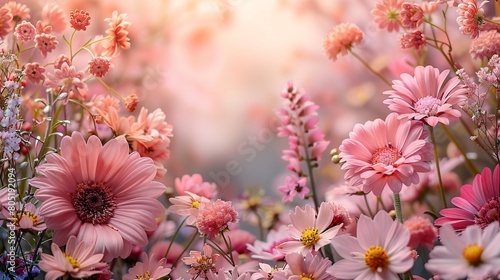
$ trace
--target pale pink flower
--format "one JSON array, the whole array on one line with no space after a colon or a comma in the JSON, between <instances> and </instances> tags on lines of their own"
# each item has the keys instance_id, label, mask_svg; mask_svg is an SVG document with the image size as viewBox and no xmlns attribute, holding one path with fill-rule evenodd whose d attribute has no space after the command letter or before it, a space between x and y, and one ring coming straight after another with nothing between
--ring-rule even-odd
<instances>
[{"instance_id":1,"label":"pale pink flower","mask_svg":"<svg viewBox=\"0 0 500 280\"><path fill-rule=\"evenodd\" d=\"M442 72L437 68L429 65L427 66L417 66L414 72L414 76L407 74L402 74L399 80L393 80L392 89L384 92L388 97L383 103L388 105L390 110L399 114L399 118L413 119L422 121L433 127L440 123L447 125L452 121L456 121L461 115L460 111L452 107L460 105L467 100L467 90L460 82L459 77L454 77L445 82L450 71L447 69Z\"/></svg>"},{"instance_id":2,"label":"pale pink flower","mask_svg":"<svg viewBox=\"0 0 500 280\"><path fill-rule=\"evenodd\" d=\"M204 182L202 176L196 173L192 175L184 175L180 178L175 178L175 188L178 194L183 195L188 191L197 195L202 196L208 199L212 199L216 197L217 193L217 185L214 183Z\"/></svg>"},{"instance_id":3,"label":"pale pink flower","mask_svg":"<svg viewBox=\"0 0 500 280\"><path fill-rule=\"evenodd\" d=\"M44 22L46 26L51 26L53 31L57 33L59 33L63 32L66 28L68 23L66 17L65 11L59 6L55 4L46 4L42 9L41 15Z\"/></svg>"},{"instance_id":4,"label":"pale pink flower","mask_svg":"<svg viewBox=\"0 0 500 280\"><path fill-rule=\"evenodd\" d=\"M18 41L23 42L28 42L34 40L36 34L36 30L34 25L29 22L23 21L23 22L17 25L15 29L14 35L15 35Z\"/></svg>"},{"instance_id":5,"label":"pale pink flower","mask_svg":"<svg viewBox=\"0 0 500 280\"><path fill-rule=\"evenodd\" d=\"M67 92L72 97L76 94L82 99L86 99L88 87L84 80L84 71L77 71L75 66L70 66L65 62L61 65L61 69L54 69L54 73L48 73L45 82L46 85L50 87L57 87L61 88L61 92Z\"/></svg>"},{"instance_id":6,"label":"pale pink flower","mask_svg":"<svg viewBox=\"0 0 500 280\"><path fill-rule=\"evenodd\" d=\"M375 3L375 8L371 10L371 14L375 17L373 19L375 23L377 23L380 29L387 29L388 32L394 32L392 31L398 32L400 27L399 16L403 2L403 0L382 0Z\"/></svg>"},{"instance_id":7,"label":"pale pink flower","mask_svg":"<svg viewBox=\"0 0 500 280\"><path fill-rule=\"evenodd\" d=\"M121 110L120 104L120 100L115 97L111 95L105 95L99 94L97 95L93 95L91 101L87 103L87 107L88 106L94 109L91 111L109 111L111 107L112 108L117 111Z\"/></svg>"},{"instance_id":8,"label":"pale pink flower","mask_svg":"<svg viewBox=\"0 0 500 280\"><path fill-rule=\"evenodd\" d=\"M397 220L393 220L388 213L384 211L380 211L375 216L373 220L364 215L360 216L357 227L356 238L347 234L338 236L333 239L332 244L337 252L343 259L335 262L331 267L327 269L327 272L336 277L342 279L353 279L357 280L372 279L382 279L386 280L395 279L400 279L398 274L403 273L411 269L414 262L412 258L412 251L408 244L410 237L409 231L401 224Z\"/></svg>"},{"instance_id":9,"label":"pale pink flower","mask_svg":"<svg viewBox=\"0 0 500 280\"><path fill-rule=\"evenodd\" d=\"M30 10L28 6L24 4L20 3L16 1L10 1L3 5L3 6L10 10L11 13L13 17L12 18L11 25L13 28L15 24L20 22L24 20L27 20L31 18L30 14Z\"/></svg>"},{"instance_id":10,"label":"pale pink flower","mask_svg":"<svg viewBox=\"0 0 500 280\"><path fill-rule=\"evenodd\" d=\"M297 196L304 201L306 195L311 192L307 186L307 177L298 177L294 175L291 176L286 176L285 181L285 185L280 186L279 185L277 189L283 194L282 201L284 203L288 201L292 202L295 196Z\"/></svg>"},{"instance_id":11,"label":"pale pink flower","mask_svg":"<svg viewBox=\"0 0 500 280\"><path fill-rule=\"evenodd\" d=\"M238 214L232 205L231 201L224 201L219 199L214 202L203 203L199 205L199 211L196 220L195 224L201 234L206 236L210 239L212 239L217 235L225 231L229 230L230 223L237 223L238 219L237 218Z\"/></svg>"},{"instance_id":12,"label":"pale pink flower","mask_svg":"<svg viewBox=\"0 0 500 280\"><path fill-rule=\"evenodd\" d=\"M440 211L440 213L443 217L436 219L435 223L438 227L447 224L451 224L456 231L462 230L471 225L477 225L483 229L491 223L499 223L500 219L500 165L497 164L493 172L488 168L484 168L481 174L477 174L473 180L472 185L468 184L462 186L460 190L460 196L452 198L451 202L459 208L447 208Z\"/></svg>"},{"instance_id":13,"label":"pale pink flower","mask_svg":"<svg viewBox=\"0 0 500 280\"><path fill-rule=\"evenodd\" d=\"M42 202L39 212L43 217L48 228L53 230L53 242L62 245L66 244L69 236L74 235L81 241L96 242L96 251L104 253L106 261L119 257L126 258L131 252L132 244L144 246L148 243L146 231L154 231L157 226L156 218L165 215L165 209L157 199L167 188L161 183L153 180L156 173L156 169L151 159L142 157L137 153L129 153L129 147L126 141L113 139L103 146L99 137L91 136L86 142L80 133L74 132L71 137L67 136L62 139L60 146L61 154L51 153L47 154L45 163L37 166L37 176L30 180L30 184L36 188L35 197Z\"/></svg>"},{"instance_id":14,"label":"pale pink flower","mask_svg":"<svg viewBox=\"0 0 500 280\"><path fill-rule=\"evenodd\" d=\"M72 63L70 58L63 54L60 54L56 59L54 62L54 68L57 69L61 69L64 63L65 63L69 66L72 66Z\"/></svg>"},{"instance_id":15,"label":"pale pink flower","mask_svg":"<svg viewBox=\"0 0 500 280\"><path fill-rule=\"evenodd\" d=\"M127 30L131 23L127 21L127 14L120 14L119 15L117 11L113 11L111 18L106 18L105 21L109 22L109 28L106 32L110 38L102 45L105 50L103 56L115 57L119 55L121 49L126 49L130 48L130 39L126 36L128 36L128 30Z\"/></svg>"},{"instance_id":16,"label":"pale pink flower","mask_svg":"<svg viewBox=\"0 0 500 280\"><path fill-rule=\"evenodd\" d=\"M326 272L327 268L332 266L332 264L330 260L326 258L323 258L319 255L314 255L309 251L304 257L302 254L293 252L287 254L285 258L286 259L287 267L285 273L289 280L302 280L306 278L308 279L321 280L331 280L336 279L331 275Z\"/></svg>"},{"instance_id":17,"label":"pale pink flower","mask_svg":"<svg viewBox=\"0 0 500 280\"><path fill-rule=\"evenodd\" d=\"M477 38L479 34L480 27L484 22L484 11L482 8L483 5L489 1L483 1L483 3L478 7L476 0L463 0L458 6L457 11L459 15L456 20L459 26L459 30L466 35L470 35L471 39Z\"/></svg>"},{"instance_id":18,"label":"pale pink flower","mask_svg":"<svg viewBox=\"0 0 500 280\"><path fill-rule=\"evenodd\" d=\"M169 212L177 214L183 216L187 217L186 223L189 225L194 225L196 221L198 214L200 205L205 203L209 203L211 201L205 197L192 193L188 191L184 191L186 195L178 196L168 199L172 204L168 209Z\"/></svg>"},{"instance_id":19,"label":"pale pink flower","mask_svg":"<svg viewBox=\"0 0 500 280\"><path fill-rule=\"evenodd\" d=\"M39 213L39 209L31 202L24 204L17 202L15 206L14 216L11 216L10 213L5 217L10 220L15 226L16 230L21 229L33 230L37 231L41 231L46 229L46 225L44 222L44 218Z\"/></svg>"},{"instance_id":20,"label":"pale pink flower","mask_svg":"<svg viewBox=\"0 0 500 280\"><path fill-rule=\"evenodd\" d=\"M356 45L359 45L363 39L363 33L360 28L356 25L352 23L341 23L333 28L323 39L323 49L328 58L334 61L337 59L337 55L341 54L344 55Z\"/></svg>"},{"instance_id":21,"label":"pale pink flower","mask_svg":"<svg viewBox=\"0 0 500 280\"><path fill-rule=\"evenodd\" d=\"M212 248L207 244L203 244L203 254L199 251L190 251L189 257L183 257L182 260L186 265L190 266L188 273L194 276L196 276L202 279L206 278L207 274L211 271L212 272L217 272L215 264L220 256L219 254L212 254Z\"/></svg>"},{"instance_id":22,"label":"pale pink flower","mask_svg":"<svg viewBox=\"0 0 500 280\"><path fill-rule=\"evenodd\" d=\"M284 269L276 265L273 267L266 263L259 263L259 265L260 269L252 275L252 280L259 279L268 279L279 280L283 280L287 279Z\"/></svg>"},{"instance_id":23,"label":"pale pink flower","mask_svg":"<svg viewBox=\"0 0 500 280\"><path fill-rule=\"evenodd\" d=\"M111 63L108 59L101 57L93 57L89 62L89 73L97 77L102 77L106 75L110 68Z\"/></svg>"},{"instance_id":24,"label":"pale pink flower","mask_svg":"<svg viewBox=\"0 0 500 280\"><path fill-rule=\"evenodd\" d=\"M150 257L144 252L142 252L141 257L142 262L138 262L132 267L128 271L123 277L123 280L131 280L136 279L143 280L141 279L155 280L163 277L168 275L171 271L171 269L165 266L166 259L164 258L160 259L159 261L155 261L153 253Z\"/></svg>"},{"instance_id":25,"label":"pale pink flower","mask_svg":"<svg viewBox=\"0 0 500 280\"><path fill-rule=\"evenodd\" d=\"M414 215L404 221L403 225L410 230L410 240L408 245L412 248L415 249L420 246L424 246L430 249L433 247L438 235L438 230L433 225L429 219L423 216L418 215Z\"/></svg>"},{"instance_id":26,"label":"pale pink flower","mask_svg":"<svg viewBox=\"0 0 500 280\"><path fill-rule=\"evenodd\" d=\"M443 225L440 229L440 239L443 246L437 246L429 253L430 260L425 264L425 268L430 272L440 277L440 279L496 279L500 272L500 229L498 223L492 223L482 230L478 225L473 225L469 226L460 234L456 233L450 224Z\"/></svg>"},{"instance_id":27,"label":"pale pink flower","mask_svg":"<svg viewBox=\"0 0 500 280\"><path fill-rule=\"evenodd\" d=\"M308 204L305 205L303 210L297 205L294 212L290 211L289 218L290 216L291 223L288 227L288 231L290 235L294 240L281 243L278 247L283 253L298 252L305 255L309 252L316 252L322 247L330 244L331 240L336 236L342 225L338 225L334 227L329 227L333 219L333 213L325 202L321 204L317 213L313 207Z\"/></svg>"},{"instance_id":28,"label":"pale pink flower","mask_svg":"<svg viewBox=\"0 0 500 280\"><path fill-rule=\"evenodd\" d=\"M2 6L1 8L0 6L0 38L4 38L9 34L12 29L11 22L13 17L12 14L8 8Z\"/></svg>"},{"instance_id":29,"label":"pale pink flower","mask_svg":"<svg viewBox=\"0 0 500 280\"><path fill-rule=\"evenodd\" d=\"M70 276L76 278L86 278L103 272L99 268L105 267L108 265L101 261L103 254L95 254L95 242L90 243L83 241L77 242L76 236L70 236L66 245L65 252L62 252L58 245L54 241L51 245L51 251L53 255L42 253L39 265L40 269L46 272L45 279L50 280L54 280L60 277L65 277Z\"/></svg>"},{"instance_id":30,"label":"pale pink flower","mask_svg":"<svg viewBox=\"0 0 500 280\"><path fill-rule=\"evenodd\" d=\"M415 29L417 28L423 23L424 19L424 13L421 7L417 4L416 3L404 2L401 7L401 9L399 12L399 20L401 24L402 27L406 29Z\"/></svg>"},{"instance_id":31,"label":"pale pink flower","mask_svg":"<svg viewBox=\"0 0 500 280\"><path fill-rule=\"evenodd\" d=\"M489 30L480 32L477 38L472 41L469 48L469 52L472 58L480 60L486 59L490 59L494 54L500 54L500 33L496 30Z\"/></svg>"},{"instance_id":32,"label":"pale pink flower","mask_svg":"<svg viewBox=\"0 0 500 280\"><path fill-rule=\"evenodd\" d=\"M78 31L85 31L86 27L90 25L90 20L91 18L89 12L84 10L74 9L76 10L71 11L70 14L70 23L71 27Z\"/></svg>"},{"instance_id":33,"label":"pale pink flower","mask_svg":"<svg viewBox=\"0 0 500 280\"><path fill-rule=\"evenodd\" d=\"M36 62L33 63L26 63L24 72L26 73L26 78L30 81L34 83L39 83L45 80L46 77L43 73L45 72L45 68Z\"/></svg>"},{"instance_id":34,"label":"pale pink flower","mask_svg":"<svg viewBox=\"0 0 500 280\"><path fill-rule=\"evenodd\" d=\"M413 48L416 50L420 50L424 48L426 44L426 40L425 35L422 31L418 30L413 31L408 33L404 33L400 39L400 45L402 49L406 49Z\"/></svg>"},{"instance_id":35,"label":"pale pink flower","mask_svg":"<svg viewBox=\"0 0 500 280\"><path fill-rule=\"evenodd\" d=\"M35 42L36 42L35 46L40 52L42 57L45 58L47 57L47 53L49 53L53 51L56 47L58 43L57 38L53 35L46 33L41 33L36 35L35 36Z\"/></svg>"},{"instance_id":36,"label":"pale pink flower","mask_svg":"<svg viewBox=\"0 0 500 280\"><path fill-rule=\"evenodd\" d=\"M255 240L254 244L247 244L248 250L252 252L252 258L266 260L280 261L284 260L285 254L278 249L279 245L285 242L294 240L289 236L288 231L286 225L281 225L277 230L271 229L267 235L267 239L265 242L260 240Z\"/></svg>"},{"instance_id":37,"label":"pale pink flower","mask_svg":"<svg viewBox=\"0 0 500 280\"><path fill-rule=\"evenodd\" d=\"M349 138L344 140L339 148L342 165L340 169L347 170L343 177L352 185L363 185L363 190L366 194L371 191L376 195L380 195L387 185L394 193L399 193L403 185L408 186L419 182L418 173L430 171L429 162L433 159L432 145L425 140L429 132L425 130L422 122L404 120L398 119L398 114L392 113L387 116L386 121L379 119L355 125L354 130L349 134Z\"/></svg>"}]
</instances>

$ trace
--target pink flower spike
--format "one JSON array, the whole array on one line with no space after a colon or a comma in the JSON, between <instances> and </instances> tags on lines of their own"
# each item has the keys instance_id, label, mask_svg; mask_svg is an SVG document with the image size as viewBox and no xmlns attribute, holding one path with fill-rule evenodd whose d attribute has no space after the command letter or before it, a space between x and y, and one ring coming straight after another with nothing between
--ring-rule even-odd
<instances>
[{"instance_id":1,"label":"pink flower spike","mask_svg":"<svg viewBox=\"0 0 500 280\"><path fill-rule=\"evenodd\" d=\"M163 277L168 275L171 271L171 269L165 266L166 259L162 257L159 261L155 261L154 253L150 257L144 252L142 252L141 257L142 262L139 262L128 270L128 273L123 276L123 280L145 279L154 280L159 279Z\"/></svg>"}]
</instances>

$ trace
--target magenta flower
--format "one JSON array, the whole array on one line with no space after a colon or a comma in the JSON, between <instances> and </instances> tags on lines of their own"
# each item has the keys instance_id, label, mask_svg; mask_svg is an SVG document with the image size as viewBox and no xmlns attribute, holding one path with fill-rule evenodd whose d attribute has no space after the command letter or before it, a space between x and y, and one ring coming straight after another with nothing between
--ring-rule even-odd
<instances>
[{"instance_id":1,"label":"magenta flower","mask_svg":"<svg viewBox=\"0 0 500 280\"><path fill-rule=\"evenodd\" d=\"M332 242L335 249L343 259L335 262L331 267L327 269L328 273L340 279L354 279L358 280L371 279L399 279L398 274L408 271L413 265L412 252L408 244L410 237L409 231L401 224L397 221L392 219L388 213L384 211L380 211L375 216L373 220L364 215L361 215L358 222L356 237L351 236L346 234L335 237Z\"/></svg>"},{"instance_id":2,"label":"magenta flower","mask_svg":"<svg viewBox=\"0 0 500 280\"><path fill-rule=\"evenodd\" d=\"M425 67L419 66L415 67L414 77L407 73L401 74L401 80L397 80L393 81L392 90L385 91L384 94L388 95L388 99L384 100L384 104L388 105L390 110L399 114L401 118L421 120L427 124L434 127L440 122L447 125L452 121L456 121L461 116L461 112L451 107L458 105L467 100L467 91L461 83L458 77L454 77L445 83L447 77L450 70L445 70L440 73L439 69L429 65Z\"/></svg>"},{"instance_id":3,"label":"magenta flower","mask_svg":"<svg viewBox=\"0 0 500 280\"><path fill-rule=\"evenodd\" d=\"M75 132L70 136L64 137L61 142L61 154L51 153L46 156L47 162L37 167L37 176L30 180L30 184L37 188L34 196L43 203L39 210L48 228L53 230L53 241L60 245L67 244L69 236L75 235L78 241L90 243L96 242L96 251L104 253L105 260L108 261L119 256L125 258L131 253L132 245L145 246L148 242L146 231L154 231L157 226L156 218L164 215L165 210L163 206L156 198L163 194L166 188L162 183L153 181L156 171L153 161L134 152L129 155L129 147L126 141L113 139L103 146L99 137L91 136L86 143L81 133Z\"/></svg>"},{"instance_id":4,"label":"magenta flower","mask_svg":"<svg viewBox=\"0 0 500 280\"><path fill-rule=\"evenodd\" d=\"M408 186L419 182L418 172L428 172L430 168L429 163L433 157L432 152L432 145L424 140L428 135L421 122L404 120L400 120L397 114L392 113L384 120L367 121L364 125L357 124L349 135L349 139L344 140L339 148L342 165L341 169L346 170L344 177L351 185L363 185L363 190L366 194L371 191L376 195L380 195L386 185L395 193L399 193L403 185Z\"/></svg>"},{"instance_id":5,"label":"magenta flower","mask_svg":"<svg viewBox=\"0 0 500 280\"><path fill-rule=\"evenodd\" d=\"M493 174L489 168L483 169L482 173L476 175L471 185L469 184L463 185L460 190L460 196L452 198L451 202L459 208L447 208L440 211L440 213L443 217L438 218L435 223L438 227L448 223L452 225L455 230L462 230L471 225L477 225L483 229L492 223L499 223L500 219L500 165L496 165Z\"/></svg>"},{"instance_id":6,"label":"magenta flower","mask_svg":"<svg viewBox=\"0 0 500 280\"><path fill-rule=\"evenodd\" d=\"M167 275L171 272L171 269L165 266L166 259L162 257L159 261L155 261L154 255L149 256L143 251L141 255L142 262L138 262L135 266L130 268L128 271L128 273L123 276L123 280L148 279L152 280L161 278Z\"/></svg>"},{"instance_id":7,"label":"magenta flower","mask_svg":"<svg viewBox=\"0 0 500 280\"><path fill-rule=\"evenodd\" d=\"M302 177L298 178L298 177L293 175L291 176L286 176L285 181L285 185L277 187L278 189L283 195L282 202L290 201L291 202L296 195L303 200L305 199L305 195L307 195L310 191L307 185L307 177Z\"/></svg>"}]
</instances>

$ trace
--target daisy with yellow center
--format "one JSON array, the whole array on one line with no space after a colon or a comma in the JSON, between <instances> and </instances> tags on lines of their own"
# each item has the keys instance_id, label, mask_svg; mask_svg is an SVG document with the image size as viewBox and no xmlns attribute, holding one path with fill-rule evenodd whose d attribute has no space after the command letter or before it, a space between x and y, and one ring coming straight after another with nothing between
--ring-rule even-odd
<instances>
[{"instance_id":1,"label":"daisy with yellow center","mask_svg":"<svg viewBox=\"0 0 500 280\"><path fill-rule=\"evenodd\" d=\"M43 217L39 215L37 207L32 203L20 204L22 203L16 203L16 209L13 217L7 216L13 223L16 227L16 229L23 229L39 231L46 229L46 225L45 225Z\"/></svg>"}]
</instances>

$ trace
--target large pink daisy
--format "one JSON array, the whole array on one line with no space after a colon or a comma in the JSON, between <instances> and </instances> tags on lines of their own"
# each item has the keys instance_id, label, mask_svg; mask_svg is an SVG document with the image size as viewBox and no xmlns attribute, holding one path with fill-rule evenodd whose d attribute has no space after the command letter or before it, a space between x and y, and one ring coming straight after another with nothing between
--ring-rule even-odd
<instances>
[{"instance_id":1,"label":"large pink daisy","mask_svg":"<svg viewBox=\"0 0 500 280\"><path fill-rule=\"evenodd\" d=\"M157 226L156 218L164 215L165 209L157 199L167 188L161 183L153 180L157 169L150 158L142 157L136 152L130 153L128 143L123 140L111 140L103 146L99 137L91 136L86 143L81 133L74 132L71 137L67 136L62 139L60 155L52 152L46 156L47 162L37 167L37 176L31 180L30 184L37 188L34 196L42 202L39 212L44 218L47 228L54 230L53 241L60 245L66 244L70 235L76 236L79 242L83 240L88 243L96 242L96 252L104 253L105 261L118 257L126 258L130 253L133 245L145 246L147 242L146 231L154 231Z\"/></svg>"},{"instance_id":2,"label":"large pink daisy","mask_svg":"<svg viewBox=\"0 0 500 280\"><path fill-rule=\"evenodd\" d=\"M429 163L432 158L432 145L425 140L428 135L421 122L400 120L397 114L392 113L387 116L386 121L379 119L369 121L364 124L357 124L349 135L349 138L344 140L339 148L342 165L341 169L346 170L344 177L351 185L363 185L363 190L366 194L371 191L376 195L380 195L385 186L389 186L394 193L399 193L404 185L408 186L419 182L418 172L428 172L430 168Z\"/></svg>"},{"instance_id":3,"label":"large pink daisy","mask_svg":"<svg viewBox=\"0 0 500 280\"><path fill-rule=\"evenodd\" d=\"M454 77L445 82L450 70L445 70L440 73L439 69L429 66L417 66L414 71L414 76L407 73L401 75L401 80L397 80L393 81L392 90L385 91L384 94L388 95L388 99L384 100L384 104L388 104L390 110L399 114L401 118L420 120L431 126L436 126L439 122L447 125L452 121L456 121L461 115L460 111L452 107L467 100L467 91L465 87L461 85L458 77Z\"/></svg>"},{"instance_id":4,"label":"large pink daisy","mask_svg":"<svg viewBox=\"0 0 500 280\"><path fill-rule=\"evenodd\" d=\"M472 185L468 184L462 186L460 190L460 196L452 198L451 202L459 208L447 208L440 211L440 213L443 217L437 219L435 223L438 227L448 223L452 225L455 230L462 230L471 225L477 224L483 229L490 224L500 222L500 165L497 165L493 172L488 168L483 169L482 173L475 176Z\"/></svg>"}]
</instances>

